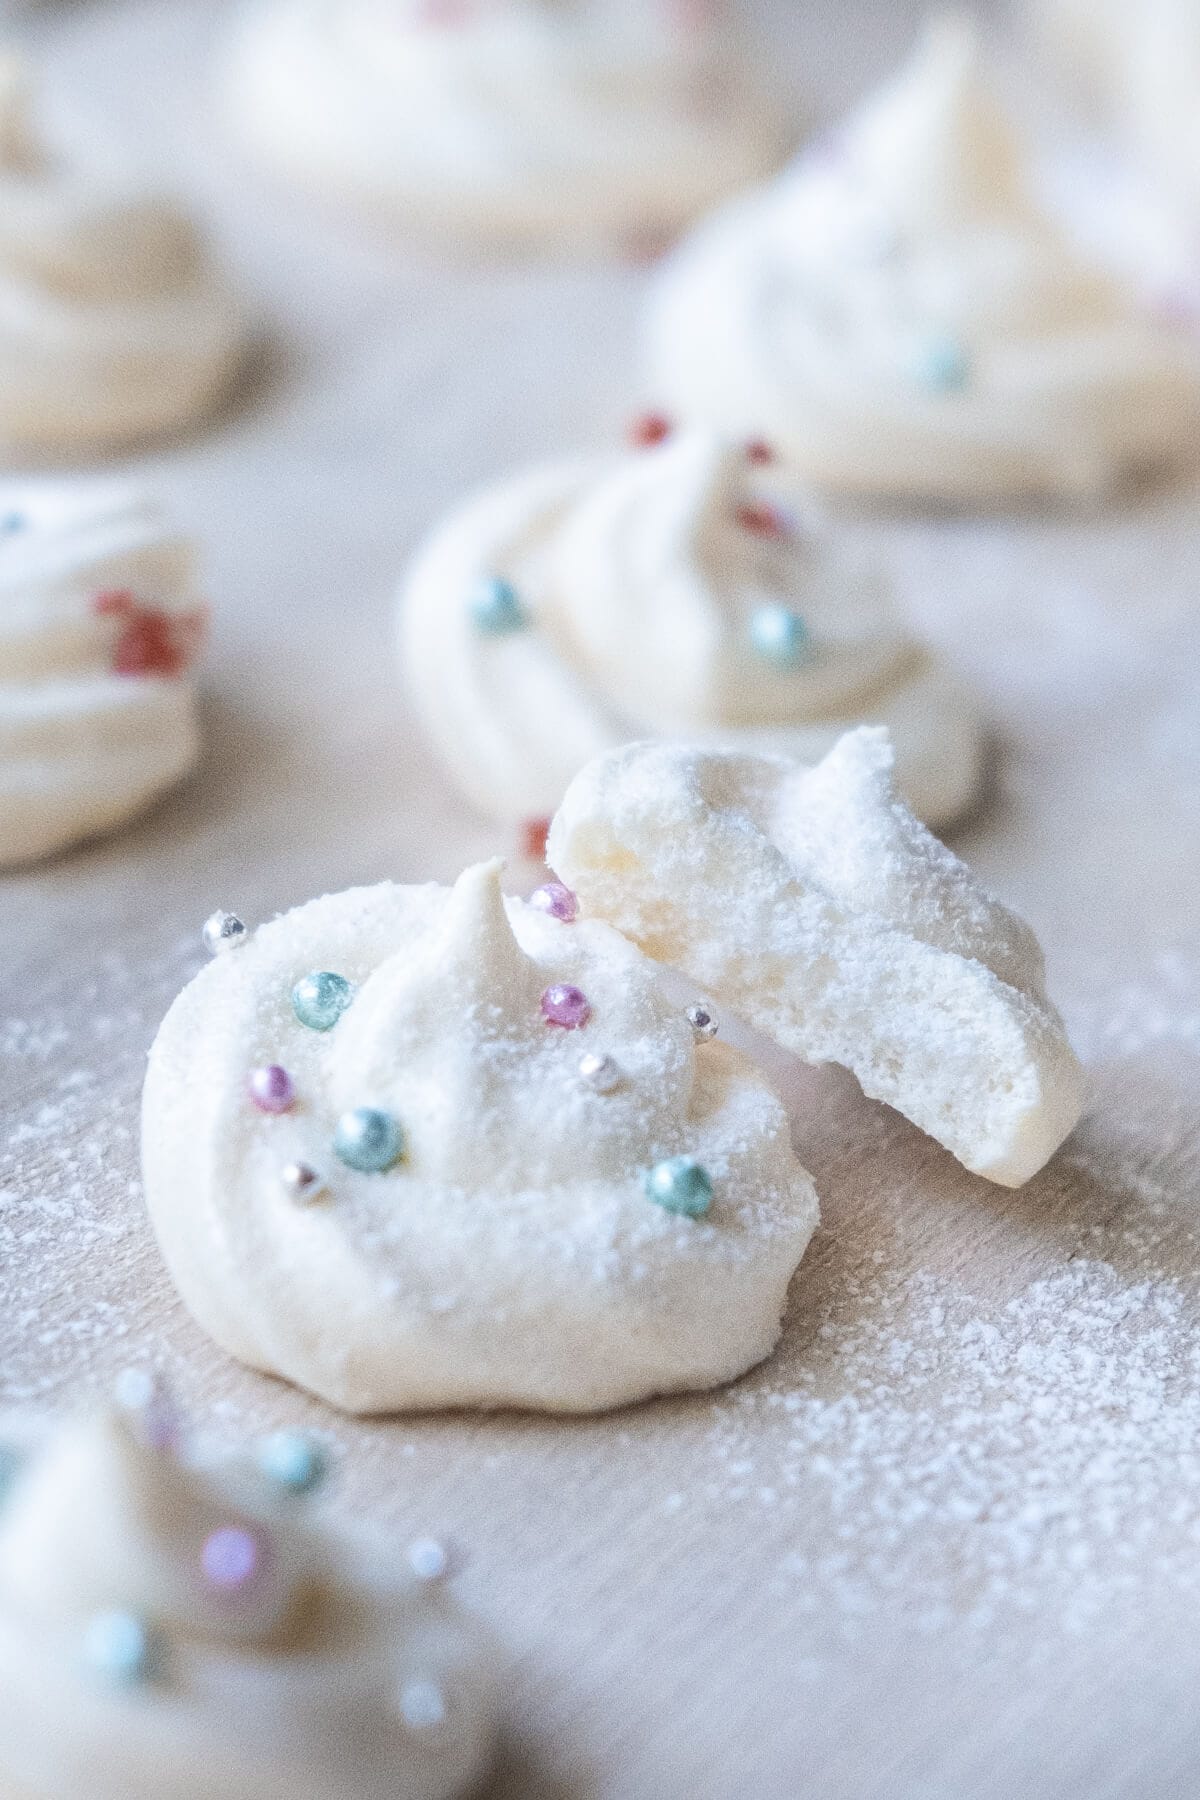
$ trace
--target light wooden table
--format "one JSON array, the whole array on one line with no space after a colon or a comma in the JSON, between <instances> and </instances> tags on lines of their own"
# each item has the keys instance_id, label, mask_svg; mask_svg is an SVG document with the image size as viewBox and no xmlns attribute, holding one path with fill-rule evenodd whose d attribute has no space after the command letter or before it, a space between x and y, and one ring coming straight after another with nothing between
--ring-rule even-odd
<instances>
[{"instance_id":1,"label":"light wooden table","mask_svg":"<svg viewBox=\"0 0 1200 1800\"><path fill-rule=\"evenodd\" d=\"M256 919L322 890L369 879L450 876L497 837L455 803L410 730L389 671L389 589L420 528L467 484L545 451L603 441L636 393L629 357L645 271L451 268L377 252L255 184L216 140L197 85L223 10L203 0L83 0L20 15L13 32L45 50L54 103L106 116L209 207L274 340L259 391L215 431L133 465L203 542L216 614L204 770L125 836L0 884L0 1401L41 1406L146 1358L162 1365L196 1412L242 1432L288 1419L331 1429L345 1452L340 1502L398 1539L420 1528L446 1531L470 1551L462 1588L498 1626L514 1655L504 1800L1191 1800L1200 1785L1200 1349L1195 1222L1200 1035L1200 535L1193 492L1146 495L1100 520L877 518L852 525L895 569L920 624L978 684L997 727L993 792L959 846L1043 934L1056 992L1092 1072L1089 1118L1051 1169L1017 1196L990 1190L836 1074L784 1071L800 1148L823 1194L825 1224L796 1282L782 1349L767 1366L729 1391L584 1423L469 1417L355 1426L228 1364L185 1319L163 1275L141 1210L135 1113L145 1051L165 1005L200 960L198 925L218 903ZM781 42L829 102L849 94L903 42L909 7L779 9Z\"/></svg>"}]
</instances>

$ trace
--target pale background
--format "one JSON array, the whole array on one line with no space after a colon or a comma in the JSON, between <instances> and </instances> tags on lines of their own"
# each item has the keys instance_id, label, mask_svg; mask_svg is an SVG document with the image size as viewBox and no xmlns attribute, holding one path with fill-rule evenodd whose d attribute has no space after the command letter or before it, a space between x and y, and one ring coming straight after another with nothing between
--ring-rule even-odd
<instances>
[{"instance_id":1,"label":"pale background","mask_svg":"<svg viewBox=\"0 0 1200 1800\"><path fill-rule=\"evenodd\" d=\"M455 801L410 731L390 668L390 589L418 532L464 486L547 450L604 442L638 397L632 350L645 269L477 269L376 250L258 182L221 143L202 80L225 12L209 0L83 0L10 13L18 40L44 48L52 106L96 120L200 197L255 301L272 348L258 389L214 431L133 465L201 542L217 625L207 669L209 752L198 778L125 836L0 883L0 1404L59 1402L136 1360L161 1365L200 1416L244 1432L291 1420L330 1430L345 1453L337 1500L399 1542L416 1529L446 1531L469 1553L461 1587L499 1629L514 1657L504 1800L1046 1800L1194 1796L1200 1786L1200 1347L1195 1217L1200 1037L1200 601L1200 535L1193 492L1145 494L1099 520L876 518L854 526L895 569L917 622L979 686L996 729L996 768L988 802L955 842L1042 933L1054 987L1091 1072L1088 1120L1048 1171L1017 1196L989 1188L836 1076L790 1078L797 1144L823 1195L825 1224L796 1282L780 1354L730 1391L583 1423L470 1417L354 1426L230 1365L181 1314L141 1214L135 1114L145 1051L167 1002L199 962L198 925L218 903L253 921L323 890L370 879L448 876L499 838ZM822 113L891 62L914 8L763 8L766 27Z\"/></svg>"}]
</instances>

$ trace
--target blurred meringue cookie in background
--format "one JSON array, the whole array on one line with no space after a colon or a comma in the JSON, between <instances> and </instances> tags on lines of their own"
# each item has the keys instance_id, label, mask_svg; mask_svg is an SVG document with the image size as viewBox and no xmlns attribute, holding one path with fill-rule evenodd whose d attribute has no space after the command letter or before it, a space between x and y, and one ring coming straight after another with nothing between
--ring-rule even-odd
<instances>
[{"instance_id":1,"label":"blurred meringue cookie in background","mask_svg":"<svg viewBox=\"0 0 1200 1800\"><path fill-rule=\"evenodd\" d=\"M0 869L45 856L125 822L193 767L199 750L193 667L206 633L208 611L197 593L194 550L138 492L114 484L48 482L0 483Z\"/></svg>"},{"instance_id":2,"label":"blurred meringue cookie in background","mask_svg":"<svg viewBox=\"0 0 1200 1800\"><path fill-rule=\"evenodd\" d=\"M559 462L513 477L455 507L416 556L400 600L400 669L426 733L463 793L499 820L548 817L583 764L601 751L645 736L682 737L735 748L774 748L815 761L851 724L887 723L896 741L900 789L925 820L942 824L962 813L977 793L982 764L977 704L963 686L897 619L882 573L854 561L845 547L770 499L770 453L765 445L733 445L707 432L670 433L665 421L649 419L638 429L647 446L621 454Z\"/></svg>"},{"instance_id":3,"label":"blurred meringue cookie in background","mask_svg":"<svg viewBox=\"0 0 1200 1800\"><path fill-rule=\"evenodd\" d=\"M1132 288L1077 246L1034 198L1030 154L983 77L976 33L953 17L934 23L911 63L840 131L765 191L730 206L700 228L663 270L652 305L648 348L651 392L668 412L730 432L769 437L802 475L832 491L931 501L994 503L1026 497L1097 499L1142 472L1194 455L1200 408L1200 354L1186 338L1148 316Z\"/></svg>"},{"instance_id":4,"label":"blurred meringue cookie in background","mask_svg":"<svg viewBox=\"0 0 1200 1800\"><path fill-rule=\"evenodd\" d=\"M263 1444L258 1459L199 1461L167 1432L157 1410L142 1418L114 1406L61 1424L18 1455L0 1510L0 1793L43 1800L335 1800L460 1800L491 1762L496 1724L497 1654L488 1636L458 1608L442 1582L390 1564L377 1544L343 1535L309 1513L301 1491L315 1483L320 1447L290 1431Z\"/></svg>"},{"instance_id":5,"label":"blurred meringue cookie in background","mask_svg":"<svg viewBox=\"0 0 1200 1800\"><path fill-rule=\"evenodd\" d=\"M584 1412L730 1380L769 1354L778 1339L788 1284L817 1224L817 1198L792 1149L786 1112L759 1069L664 993L659 970L606 924L576 923L573 896L553 885L526 901L504 898L495 862L466 870L454 888L384 885L323 897L249 933L208 934L218 953L169 1010L151 1051L141 1116L145 1196L162 1251L181 1295L198 1322L231 1354L360 1414L471 1405Z\"/></svg>"},{"instance_id":6,"label":"blurred meringue cookie in background","mask_svg":"<svg viewBox=\"0 0 1200 1800\"><path fill-rule=\"evenodd\" d=\"M1133 7L1120 0L1029 0L1037 50L1048 51L1060 84L1083 92L1096 133L1064 167L1060 199L1070 213L1079 213L1098 247L1176 315L1194 320L1200 312L1200 280L1196 269L1200 240L1200 4L1195 0L1150 0Z\"/></svg>"},{"instance_id":7,"label":"blurred meringue cookie in background","mask_svg":"<svg viewBox=\"0 0 1200 1800\"><path fill-rule=\"evenodd\" d=\"M0 57L0 451L71 455L171 432L207 414L226 392L242 355L245 335L241 310L185 209L173 201L150 195L43 144L28 120L28 79L19 61Z\"/></svg>"},{"instance_id":8,"label":"blurred meringue cookie in background","mask_svg":"<svg viewBox=\"0 0 1200 1800\"><path fill-rule=\"evenodd\" d=\"M982 891L967 869L895 799L886 732L864 727L845 737L815 769L782 758L710 754L682 745L633 745L596 760L572 784L550 829L550 865L575 888L586 916L610 921L652 956L683 971L705 991L809 1062L841 1064L854 1072L866 1094L889 1103L954 1154L969 1169L1003 1186L1019 1186L1039 1170L1074 1127L1082 1105L1081 1071L1045 990L1042 952L1027 924Z\"/></svg>"},{"instance_id":9,"label":"blurred meringue cookie in background","mask_svg":"<svg viewBox=\"0 0 1200 1800\"><path fill-rule=\"evenodd\" d=\"M1171 190L1200 204L1200 4L1195 0L1146 0L1134 7L1121 0L1033 0L1034 22L1039 38L1055 52L1062 74L1087 95L1099 120Z\"/></svg>"},{"instance_id":10,"label":"blurred meringue cookie in background","mask_svg":"<svg viewBox=\"0 0 1200 1800\"><path fill-rule=\"evenodd\" d=\"M261 157L328 199L435 238L589 251L654 247L718 200L776 168L795 141L722 0L329 0L251 0L235 39L227 85L239 132Z\"/></svg>"}]
</instances>

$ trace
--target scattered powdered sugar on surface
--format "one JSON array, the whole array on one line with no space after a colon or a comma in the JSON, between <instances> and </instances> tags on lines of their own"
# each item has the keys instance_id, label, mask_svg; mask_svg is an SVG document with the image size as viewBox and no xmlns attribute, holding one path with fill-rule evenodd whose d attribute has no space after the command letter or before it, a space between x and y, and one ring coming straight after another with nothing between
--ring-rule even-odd
<instances>
[{"instance_id":1,"label":"scattered powdered sugar on surface","mask_svg":"<svg viewBox=\"0 0 1200 1800\"><path fill-rule=\"evenodd\" d=\"M1161 1579L1200 1587L1200 1346L1195 1329L1194 1296L1173 1280L1128 1281L1103 1261L1082 1259L1025 1289L994 1314L980 1311L947 1281L882 1273L864 1292L854 1321L823 1324L811 1363L783 1389L770 1379L722 1401L709 1439L724 1503L770 1509L801 1507L820 1547L783 1556L793 1604L853 1631L856 1623L901 1599L912 1624L931 1632L961 1619L986 1628L1049 1607L1067 1628L1082 1629L1120 1597Z\"/></svg>"},{"instance_id":2,"label":"scattered powdered sugar on surface","mask_svg":"<svg viewBox=\"0 0 1200 1800\"><path fill-rule=\"evenodd\" d=\"M932 1634L963 1622L996 1641L1035 1614L1080 1632L1119 1604L1200 1589L1200 1239L1193 1220L1197 1183L1186 1152L1163 1153L1161 1126L1123 1103L1122 1072L1166 1047L1173 1069L1167 1100L1189 1113L1200 1033L1197 983L1185 960L1164 954L1127 969L1088 969L1088 1002L1068 1010L1099 1094L1090 1119L1056 1163L1057 1229L1042 1248L1043 1271L997 1296L966 1261L934 1269L903 1253L880 1226L860 1237L851 1204L832 1224L837 1255L802 1278L792 1322L779 1355L743 1383L698 1404L682 1409L676 1467L640 1476L625 1457L615 1482L645 1482L662 1513L690 1517L698 1498L772 1531L771 1594L822 1637L853 1641L886 1614ZM155 1325L176 1312L146 1225L137 1173L137 1101L146 1050L162 1012L198 960L193 941L128 964L115 957L98 967L93 988L0 1027L11 1122L0 1146L0 1274L9 1352L0 1363L0 1403L40 1403L125 1363L164 1356ZM542 1455L501 1419L474 1426L456 1446L483 1470L499 1449L510 1468ZM676 1418L659 1410L627 1416L629 1429L669 1451ZM433 1458L454 1424L427 1423L416 1434L419 1453ZM239 1377L218 1409L223 1418L259 1404ZM886 1135L872 1146L872 1161L887 1154Z\"/></svg>"},{"instance_id":3,"label":"scattered powdered sugar on surface","mask_svg":"<svg viewBox=\"0 0 1200 1800\"><path fill-rule=\"evenodd\" d=\"M128 1304L130 1266L153 1254L148 1244L138 1174L138 1098L146 1048L160 1013L196 959L194 940L132 962L114 953L99 960L92 978L33 1018L0 1017L0 1061L6 1092L6 1128L0 1140L0 1296L4 1303L8 1352L0 1362L0 1401L11 1404L34 1402L92 1377L94 1358L104 1367L153 1353L151 1341L137 1310Z\"/></svg>"}]
</instances>

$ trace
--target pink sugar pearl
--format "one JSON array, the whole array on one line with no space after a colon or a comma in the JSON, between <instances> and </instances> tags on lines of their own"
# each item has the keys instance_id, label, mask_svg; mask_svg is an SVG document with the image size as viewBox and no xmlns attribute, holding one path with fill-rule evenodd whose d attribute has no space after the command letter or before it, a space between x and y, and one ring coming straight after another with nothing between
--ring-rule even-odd
<instances>
[{"instance_id":1,"label":"pink sugar pearl","mask_svg":"<svg viewBox=\"0 0 1200 1800\"><path fill-rule=\"evenodd\" d=\"M289 1072L280 1065L269 1065L255 1070L250 1075L248 1086L251 1099L260 1110L274 1115L287 1111L295 1100L295 1087Z\"/></svg>"},{"instance_id":2,"label":"pink sugar pearl","mask_svg":"<svg viewBox=\"0 0 1200 1800\"><path fill-rule=\"evenodd\" d=\"M546 1022L568 1030L578 1029L584 1025L590 1016L591 1008L588 999L580 989L570 984L555 984L545 990L541 999L541 1010Z\"/></svg>"},{"instance_id":3,"label":"pink sugar pearl","mask_svg":"<svg viewBox=\"0 0 1200 1800\"><path fill-rule=\"evenodd\" d=\"M228 1526L214 1531L205 1541L201 1554L201 1566L206 1583L217 1591L235 1593L244 1590L260 1572L266 1559L267 1547L260 1534L244 1527Z\"/></svg>"},{"instance_id":4,"label":"pink sugar pearl","mask_svg":"<svg viewBox=\"0 0 1200 1800\"><path fill-rule=\"evenodd\" d=\"M538 888L530 895L529 904L564 923L574 923L578 915L578 901L576 895L561 882L551 881Z\"/></svg>"}]
</instances>

